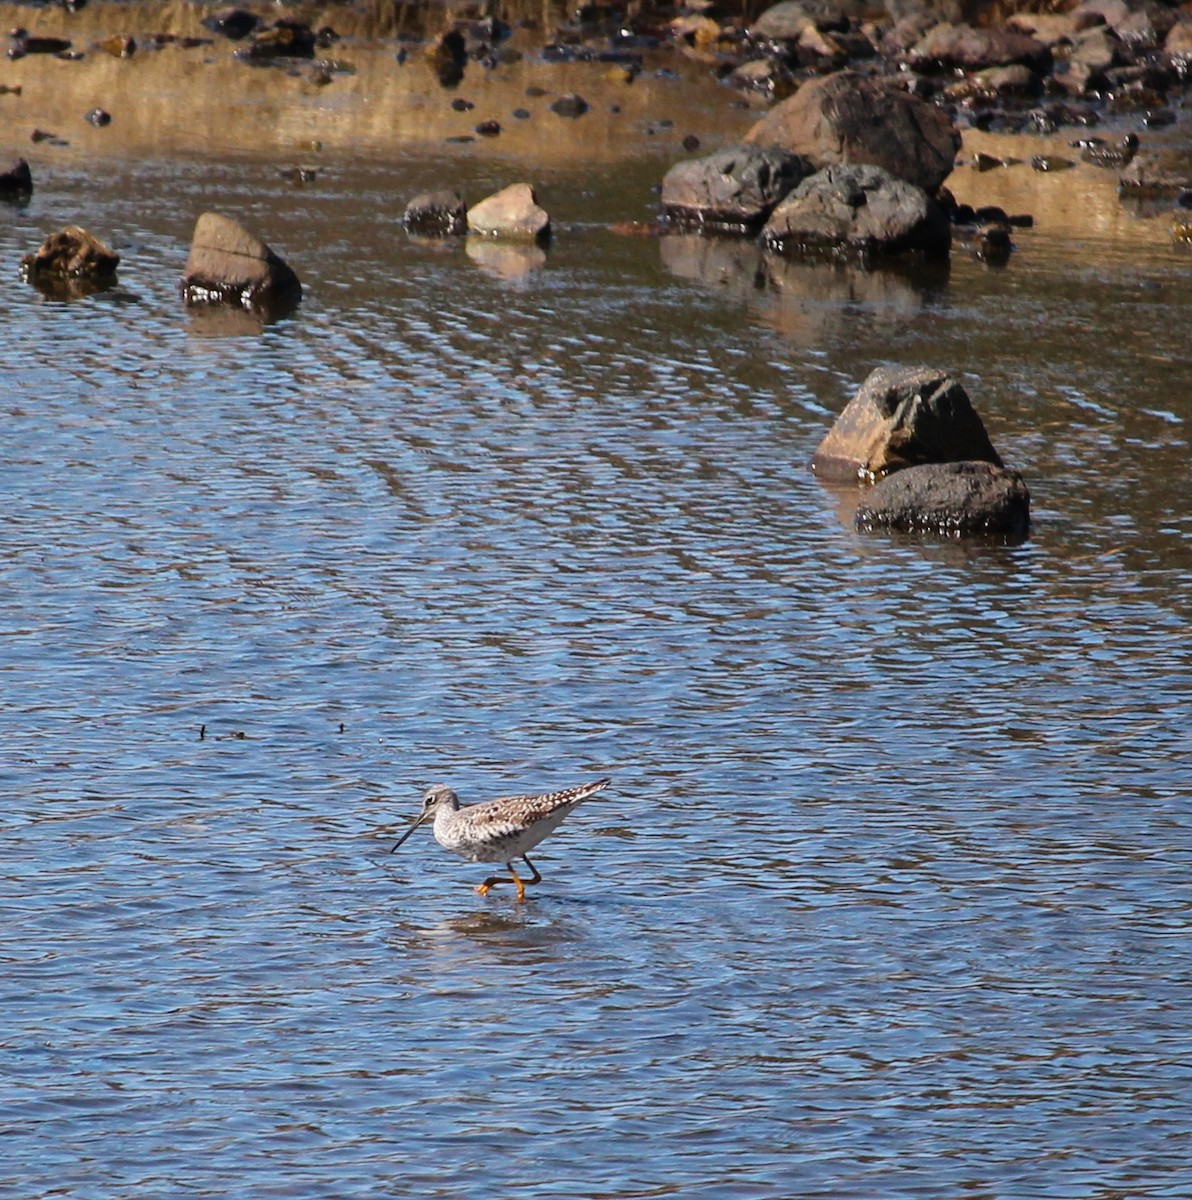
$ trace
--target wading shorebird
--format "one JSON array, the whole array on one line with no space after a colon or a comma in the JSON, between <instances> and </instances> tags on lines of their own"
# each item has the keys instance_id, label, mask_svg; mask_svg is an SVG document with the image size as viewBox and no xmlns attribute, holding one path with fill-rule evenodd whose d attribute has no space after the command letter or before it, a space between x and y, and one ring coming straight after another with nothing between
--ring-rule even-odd
<instances>
[{"instance_id":1,"label":"wading shorebird","mask_svg":"<svg viewBox=\"0 0 1192 1200\"><path fill-rule=\"evenodd\" d=\"M507 796L461 807L457 794L445 785L434 786L425 793L421 813L390 851L396 851L420 825L433 818L433 836L440 845L472 862L504 863L512 879L492 875L475 889L483 897L495 885L512 882L516 886L518 902L525 901L525 884L537 884L542 877L526 855L556 828L578 804L607 787L611 781L606 778L593 783L549 793ZM532 878L522 880L512 863L520 857L532 873Z\"/></svg>"}]
</instances>

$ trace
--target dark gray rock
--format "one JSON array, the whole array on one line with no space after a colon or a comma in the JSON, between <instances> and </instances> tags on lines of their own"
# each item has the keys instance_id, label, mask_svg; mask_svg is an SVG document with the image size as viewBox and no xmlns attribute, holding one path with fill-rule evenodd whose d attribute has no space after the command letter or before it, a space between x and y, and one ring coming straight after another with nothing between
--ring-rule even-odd
<instances>
[{"instance_id":1,"label":"dark gray rock","mask_svg":"<svg viewBox=\"0 0 1192 1200\"><path fill-rule=\"evenodd\" d=\"M876 484L862 499L854 519L858 528L868 530L881 528L935 533L948 536L995 535L1020 538L1028 533L1030 521L1030 495L1020 473L977 460L915 466L899 472Z\"/></svg>"},{"instance_id":2,"label":"dark gray rock","mask_svg":"<svg viewBox=\"0 0 1192 1200\"><path fill-rule=\"evenodd\" d=\"M28 197L33 189L32 174L28 163L24 158L16 157L0 161L0 196L8 199Z\"/></svg>"},{"instance_id":3,"label":"dark gray rock","mask_svg":"<svg viewBox=\"0 0 1192 1200\"><path fill-rule=\"evenodd\" d=\"M766 247L784 254L798 256L835 256L868 263L887 257L912 253L930 259L947 259L951 244L951 226L943 209L921 189L873 165L841 165L828 167L803 181L774 210L762 231Z\"/></svg>"},{"instance_id":4,"label":"dark gray rock","mask_svg":"<svg viewBox=\"0 0 1192 1200\"><path fill-rule=\"evenodd\" d=\"M662 181L661 200L665 216L674 223L686 227L708 227L743 231L756 230L763 225L773 210L813 169L804 158L778 148L746 145L728 148L702 158L680 162L671 168Z\"/></svg>"},{"instance_id":5,"label":"dark gray rock","mask_svg":"<svg viewBox=\"0 0 1192 1200\"><path fill-rule=\"evenodd\" d=\"M201 215L197 221L182 283L184 298L188 304L231 303L254 309L283 309L297 303L301 297L301 284L295 272L270 247L231 218L210 212Z\"/></svg>"},{"instance_id":6,"label":"dark gray rock","mask_svg":"<svg viewBox=\"0 0 1192 1200\"><path fill-rule=\"evenodd\" d=\"M811 464L816 473L829 478L876 480L913 465L978 460L999 467L1003 465L961 383L947 372L923 366L906 368L882 367L874 370L839 417L814 454Z\"/></svg>"},{"instance_id":7,"label":"dark gray rock","mask_svg":"<svg viewBox=\"0 0 1192 1200\"><path fill-rule=\"evenodd\" d=\"M458 192L448 189L444 189L420 194L412 199L407 206L403 215L403 224L410 233L428 237L443 237L463 235L467 229L467 209L464 201Z\"/></svg>"},{"instance_id":8,"label":"dark gray rock","mask_svg":"<svg viewBox=\"0 0 1192 1200\"><path fill-rule=\"evenodd\" d=\"M816 168L838 163L872 163L930 192L938 188L952 169L962 139L953 121L944 110L899 90L892 81L843 70L805 84L791 97L779 104L751 128L744 140L750 144L777 146L807 158Z\"/></svg>"}]
</instances>

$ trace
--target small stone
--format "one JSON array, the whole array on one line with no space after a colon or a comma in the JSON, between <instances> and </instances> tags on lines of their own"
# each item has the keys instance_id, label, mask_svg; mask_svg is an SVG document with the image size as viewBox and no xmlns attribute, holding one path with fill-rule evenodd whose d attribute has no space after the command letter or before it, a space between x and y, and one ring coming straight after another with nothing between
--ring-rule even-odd
<instances>
[{"instance_id":1,"label":"small stone","mask_svg":"<svg viewBox=\"0 0 1192 1200\"><path fill-rule=\"evenodd\" d=\"M0 196L7 199L28 197L33 189L32 174L28 163L24 158L18 157L0 161Z\"/></svg>"},{"instance_id":2,"label":"small stone","mask_svg":"<svg viewBox=\"0 0 1192 1200\"><path fill-rule=\"evenodd\" d=\"M50 236L36 252L24 257L21 264L22 275L30 282L70 279L106 280L114 276L120 260L119 256L82 227L70 226Z\"/></svg>"},{"instance_id":3,"label":"small stone","mask_svg":"<svg viewBox=\"0 0 1192 1200\"><path fill-rule=\"evenodd\" d=\"M500 135L501 131L501 125L495 120L489 120L478 124L475 128L475 132L482 137L494 138Z\"/></svg>"},{"instance_id":4,"label":"small stone","mask_svg":"<svg viewBox=\"0 0 1192 1200\"><path fill-rule=\"evenodd\" d=\"M456 98L451 101L451 106L454 111L461 112L471 111L475 106L473 102L464 98Z\"/></svg>"},{"instance_id":5,"label":"small stone","mask_svg":"<svg viewBox=\"0 0 1192 1200\"><path fill-rule=\"evenodd\" d=\"M96 107L85 114L85 120L90 124L98 128L108 126L112 120L110 113L100 107Z\"/></svg>"},{"instance_id":6,"label":"small stone","mask_svg":"<svg viewBox=\"0 0 1192 1200\"><path fill-rule=\"evenodd\" d=\"M590 106L582 97L576 94L568 94L559 98L550 105L550 110L560 116L568 118L576 118L589 111Z\"/></svg>"}]
</instances>

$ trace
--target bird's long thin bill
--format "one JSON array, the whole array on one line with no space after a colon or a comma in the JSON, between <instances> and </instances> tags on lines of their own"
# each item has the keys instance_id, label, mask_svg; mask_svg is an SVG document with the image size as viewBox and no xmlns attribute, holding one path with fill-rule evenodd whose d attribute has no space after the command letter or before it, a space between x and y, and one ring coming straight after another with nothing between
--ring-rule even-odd
<instances>
[{"instance_id":1,"label":"bird's long thin bill","mask_svg":"<svg viewBox=\"0 0 1192 1200\"><path fill-rule=\"evenodd\" d=\"M395 852L415 831L421 824L424 818L420 816L409 829L403 834L392 848L390 853Z\"/></svg>"}]
</instances>

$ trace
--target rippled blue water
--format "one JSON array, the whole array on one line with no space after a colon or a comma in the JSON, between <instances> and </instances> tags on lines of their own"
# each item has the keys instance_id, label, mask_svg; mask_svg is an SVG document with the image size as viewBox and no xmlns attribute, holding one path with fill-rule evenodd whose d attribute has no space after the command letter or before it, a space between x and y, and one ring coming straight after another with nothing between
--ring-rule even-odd
<instances>
[{"instance_id":1,"label":"rippled blue water","mask_svg":"<svg viewBox=\"0 0 1192 1200\"><path fill-rule=\"evenodd\" d=\"M1025 234L1006 272L957 258L945 280L758 265L751 250L616 237L598 225L647 215L656 163L629 167L617 182L555 171L541 181L561 232L538 270L406 240L395 221L408 195L451 174L475 197L518 176L500 162L412 159L396 165L339 163L298 191L269 162L138 163L102 186L64 167L25 210L0 210L0 341L4 362L0 561L0 1130L12 1196L361 1196L1175 1198L1192 1194L1192 1032L1188 430L1189 288L1186 259ZM875 364L923 361L960 370L1003 456L1027 475L1037 524L1022 547L863 537L850 528L848 496L818 484L806 464L833 416ZM534 856L545 877L527 904L471 892L485 869L450 859L425 834L387 853L427 784L449 782L468 800L604 775L615 779ZM215 204L260 230L300 271L308 296L294 317L263 329L182 311L176 291L195 214ZM125 255L118 289L71 304L47 300L15 278L16 258L80 212Z\"/></svg>"}]
</instances>

